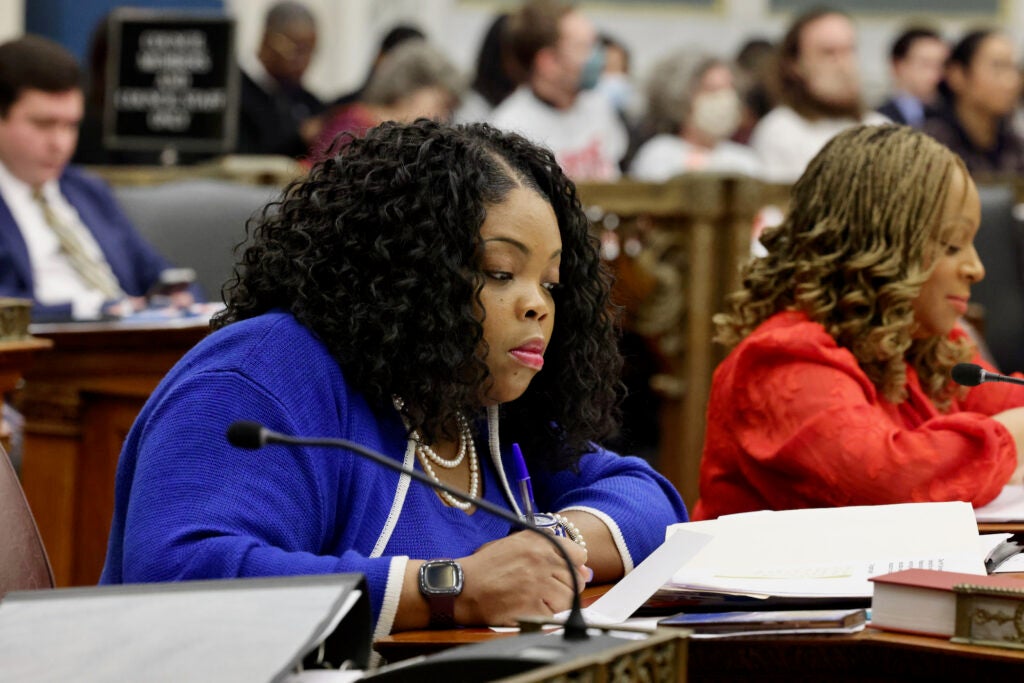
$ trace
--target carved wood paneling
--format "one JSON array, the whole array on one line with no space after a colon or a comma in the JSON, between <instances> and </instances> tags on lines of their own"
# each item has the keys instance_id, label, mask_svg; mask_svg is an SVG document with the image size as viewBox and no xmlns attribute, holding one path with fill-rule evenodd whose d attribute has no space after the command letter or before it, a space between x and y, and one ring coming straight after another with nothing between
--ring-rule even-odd
<instances>
[{"instance_id":1,"label":"carved wood paneling","mask_svg":"<svg viewBox=\"0 0 1024 683\"><path fill-rule=\"evenodd\" d=\"M724 308L725 296L738 285L738 268L749 256L752 221L767 196L778 201L776 190L750 179L707 174L690 174L662 184L623 182L612 184L581 184L578 191L602 246L602 252L617 276L612 300L624 308L623 326L647 339L663 371L651 378L651 385L662 398L657 468L676 486L690 507L697 501L700 454L703 446L704 420L712 373L724 353L711 342L714 332L712 317Z\"/></svg>"}]
</instances>

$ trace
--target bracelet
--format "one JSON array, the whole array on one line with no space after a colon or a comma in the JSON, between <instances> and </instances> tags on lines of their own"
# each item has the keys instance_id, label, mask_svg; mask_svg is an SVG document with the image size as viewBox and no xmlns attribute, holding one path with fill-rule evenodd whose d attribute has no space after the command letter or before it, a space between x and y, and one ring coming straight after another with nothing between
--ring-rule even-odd
<instances>
[{"instance_id":1,"label":"bracelet","mask_svg":"<svg viewBox=\"0 0 1024 683\"><path fill-rule=\"evenodd\" d=\"M551 513L551 515L562 528L565 532L566 537L586 550L587 545L583 535L573 522L564 516L557 513Z\"/></svg>"}]
</instances>

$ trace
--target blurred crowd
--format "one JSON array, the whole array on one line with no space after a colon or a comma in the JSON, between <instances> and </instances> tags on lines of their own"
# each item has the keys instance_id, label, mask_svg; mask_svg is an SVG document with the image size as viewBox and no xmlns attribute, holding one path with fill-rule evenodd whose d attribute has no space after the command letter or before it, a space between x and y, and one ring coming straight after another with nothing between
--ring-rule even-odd
<instances>
[{"instance_id":1,"label":"blurred crowd","mask_svg":"<svg viewBox=\"0 0 1024 683\"><path fill-rule=\"evenodd\" d=\"M269 9L254 65L242 72L237 152L244 154L282 154L313 161L384 120L410 121L422 117L459 122L486 121L550 146L562 166L576 180L614 180L624 175L655 182L696 170L746 174L775 182L793 182L828 139L853 124L892 121L923 129L962 156L972 173L1015 173L1024 170L1024 116L1020 101L1021 71L1016 47L1008 36L996 28L979 29L962 36L944 36L929 26L909 26L894 39L888 56L891 90L881 102L868 102L860 79L857 30L854 20L842 11L822 7L795 17L782 39L752 38L733 56L686 49L671 50L639 81L632 70L629 46L599 30L583 10L564 0L531 0L494 18L480 44L474 74L462 74L433 40L414 26L398 25L386 34L360 88L325 102L302 85L320 36L315 15L303 4L288 0ZM118 163L99 145L80 145L76 160L85 163ZM93 80L86 108L98 113L102 100L102 76ZM100 73L106 46L93 49L93 73ZM86 125L99 118L87 111Z\"/></svg>"}]
</instances>

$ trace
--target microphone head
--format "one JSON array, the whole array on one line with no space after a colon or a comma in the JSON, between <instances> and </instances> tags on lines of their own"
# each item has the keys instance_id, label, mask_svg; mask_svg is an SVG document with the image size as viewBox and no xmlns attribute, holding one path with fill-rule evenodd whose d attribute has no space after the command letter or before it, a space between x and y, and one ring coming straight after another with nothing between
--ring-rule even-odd
<instances>
[{"instance_id":1,"label":"microphone head","mask_svg":"<svg viewBox=\"0 0 1024 683\"><path fill-rule=\"evenodd\" d=\"M985 370L978 365L969 363L959 363L952 368L951 375L953 381L961 385L972 387L981 384L984 380Z\"/></svg>"},{"instance_id":2,"label":"microphone head","mask_svg":"<svg viewBox=\"0 0 1024 683\"><path fill-rule=\"evenodd\" d=\"M243 420L239 420L232 423L228 428L226 434L228 442L237 447L247 449L257 449L265 445L265 431L262 425L256 422Z\"/></svg>"}]
</instances>

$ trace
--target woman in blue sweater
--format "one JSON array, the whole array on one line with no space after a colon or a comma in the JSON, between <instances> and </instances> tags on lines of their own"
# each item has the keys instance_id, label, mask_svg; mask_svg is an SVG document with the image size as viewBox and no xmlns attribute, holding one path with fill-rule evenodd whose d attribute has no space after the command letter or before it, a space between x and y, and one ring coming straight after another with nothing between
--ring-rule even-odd
<instances>
[{"instance_id":1,"label":"woman in blue sweater","mask_svg":"<svg viewBox=\"0 0 1024 683\"><path fill-rule=\"evenodd\" d=\"M181 360L152 395L126 440L117 475L116 507L102 583L111 583L351 572L367 575L378 637L394 630L456 624L510 624L520 615L546 616L570 606L572 578L553 547L503 521L344 450L276 446L250 452L228 445L223 434L234 420L254 420L282 433L348 438L519 514L523 507L510 466L510 445L520 443L530 469L538 508L562 514L574 540L562 539L582 580L612 581L630 570L663 541L665 525L687 519L683 504L669 483L639 459L615 455L595 446L616 428L619 366L605 275L574 189L548 151L484 125L452 128L421 120L409 126L386 124L347 144L292 186L256 220L212 334ZM455 577L464 577L443 587L457 596L437 595L436 577Z\"/></svg>"}]
</instances>

